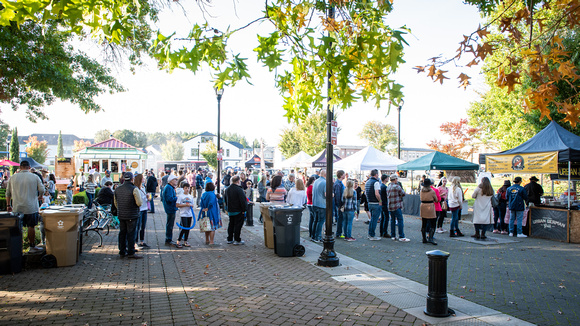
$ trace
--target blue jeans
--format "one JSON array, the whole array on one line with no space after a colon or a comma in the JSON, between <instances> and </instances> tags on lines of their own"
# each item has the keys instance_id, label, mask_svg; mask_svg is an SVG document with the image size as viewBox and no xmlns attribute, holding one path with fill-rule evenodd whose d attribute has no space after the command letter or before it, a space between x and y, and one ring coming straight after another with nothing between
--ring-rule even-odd
<instances>
[{"instance_id":1,"label":"blue jeans","mask_svg":"<svg viewBox=\"0 0 580 326\"><path fill-rule=\"evenodd\" d=\"M388 230L389 216L389 211L386 209L382 209L381 216L381 220L379 228L380 230L380 236L385 236L388 234Z\"/></svg>"},{"instance_id":2,"label":"blue jeans","mask_svg":"<svg viewBox=\"0 0 580 326\"><path fill-rule=\"evenodd\" d=\"M145 228L146 227L147 219L147 210L142 210L144 211L140 211L139 217L137 220L135 236L135 242L139 242L139 237L143 243L144 240Z\"/></svg>"},{"instance_id":3,"label":"blue jeans","mask_svg":"<svg viewBox=\"0 0 580 326\"><path fill-rule=\"evenodd\" d=\"M93 204L94 193L90 193L86 192L86 195L88 199L88 206L86 207L91 208Z\"/></svg>"},{"instance_id":4,"label":"blue jeans","mask_svg":"<svg viewBox=\"0 0 580 326\"><path fill-rule=\"evenodd\" d=\"M151 197L151 200L149 201L150 205L150 211L151 213L155 213L154 203L155 193L153 192L154 193L149 193Z\"/></svg>"},{"instance_id":5,"label":"blue jeans","mask_svg":"<svg viewBox=\"0 0 580 326\"><path fill-rule=\"evenodd\" d=\"M337 226L336 237L340 237L343 233L343 230L346 235L346 224L344 220L344 213L338 209L337 210L337 217L338 215L337 222Z\"/></svg>"},{"instance_id":6,"label":"blue jeans","mask_svg":"<svg viewBox=\"0 0 580 326\"><path fill-rule=\"evenodd\" d=\"M518 211L510 210L509 228L509 232L511 233L515 233L514 230L514 221L515 223L517 218L517 234L523 234L522 226L523 216L524 211Z\"/></svg>"},{"instance_id":7,"label":"blue jeans","mask_svg":"<svg viewBox=\"0 0 580 326\"><path fill-rule=\"evenodd\" d=\"M334 203L333 201L333 219L335 223L337 223L339 210Z\"/></svg>"},{"instance_id":8,"label":"blue jeans","mask_svg":"<svg viewBox=\"0 0 580 326\"><path fill-rule=\"evenodd\" d=\"M325 208L317 207L313 206L313 208L314 214L316 218L315 223L314 232L313 236L314 240L322 240L322 229L325 222L326 216L326 210Z\"/></svg>"},{"instance_id":9,"label":"blue jeans","mask_svg":"<svg viewBox=\"0 0 580 326\"><path fill-rule=\"evenodd\" d=\"M165 243L170 242L172 241L173 233L173 227L175 223L175 221L176 213L174 212L172 213L167 213L166 233L166 238Z\"/></svg>"},{"instance_id":10,"label":"blue jeans","mask_svg":"<svg viewBox=\"0 0 580 326\"><path fill-rule=\"evenodd\" d=\"M369 202L369 209L371 213L371 220L369 224L368 235L370 237L375 237L375 232L378 220L380 216L382 211L382 207L380 205L376 204L370 204Z\"/></svg>"},{"instance_id":11,"label":"blue jeans","mask_svg":"<svg viewBox=\"0 0 580 326\"><path fill-rule=\"evenodd\" d=\"M458 230L458 223L460 210L454 210L456 211L452 211L452 217L450 225L450 232L452 232Z\"/></svg>"},{"instance_id":12,"label":"blue jeans","mask_svg":"<svg viewBox=\"0 0 580 326\"><path fill-rule=\"evenodd\" d=\"M316 218L314 214L313 207L312 205L307 205L309 212L309 224L308 228L309 232L309 237L312 238L313 238L315 222Z\"/></svg>"},{"instance_id":13,"label":"blue jeans","mask_svg":"<svg viewBox=\"0 0 580 326\"><path fill-rule=\"evenodd\" d=\"M132 219L128 220L120 219L119 222L119 232L118 239L119 243L118 246L120 255L126 255L124 254L133 255L135 252L135 231L136 227L137 219Z\"/></svg>"},{"instance_id":14,"label":"blue jeans","mask_svg":"<svg viewBox=\"0 0 580 326\"><path fill-rule=\"evenodd\" d=\"M345 234L345 238L352 238L352 225L355 211L354 210L352 211L345 211L343 215L344 215L345 225L345 231L344 229Z\"/></svg>"},{"instance_id":15,"label":"blue jeans","mask_svg":"<svg viewBox=\"0 0 580 326\"><path fill-rule=\"evenodd\" d=\"M393 211L390 211L391 221L391 237L395 237L396 232L395 231L395 224L396 226L395 220L397 221L399 238L405 238L404 232L404 228L403 215L401 209L397 209Z\"/></svg>"}]
</instances>

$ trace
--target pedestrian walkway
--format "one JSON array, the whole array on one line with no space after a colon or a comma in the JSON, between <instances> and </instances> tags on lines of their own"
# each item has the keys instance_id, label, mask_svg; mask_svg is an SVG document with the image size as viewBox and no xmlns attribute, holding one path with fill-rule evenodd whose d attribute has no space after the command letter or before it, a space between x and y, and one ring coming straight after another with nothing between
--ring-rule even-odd
<instances>
[{"instance_id":1,"label":"pedestrian walkway","mask_svg":"<svg viewBox=\"0 0 580 326\"><path fill-rule=\"evenodd\" d=\"M253 232L243 229L244 246L225 245L225 228L218 231L216 238L221 245L213 247L206 246L200 232L193 231L190 238L191 248L178 249L164 245L165 216L159 212L149 218L147 241L152 248L138 252L146 257L142 260L119 259L117 247L117 230L104 237L104 247L97 247L97 236L89 234L85 239L84 251L78 264L71 267L29 270L13 275L5 275L0 278L0 325L7 325L406 325L424 325L424 321L351 284L333 279L328 273L306 261L296 258L280 258L264 246L257 226Z\"/></svg>"}]
</instances>

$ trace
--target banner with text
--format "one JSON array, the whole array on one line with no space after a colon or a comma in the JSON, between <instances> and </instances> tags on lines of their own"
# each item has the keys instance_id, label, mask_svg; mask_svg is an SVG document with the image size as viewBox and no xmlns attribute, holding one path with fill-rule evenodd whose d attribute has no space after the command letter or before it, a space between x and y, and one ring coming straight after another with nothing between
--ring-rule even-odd
<instances>
[{"instance_id":1,"label":"banner with text","mask_svg":"<svg viewBox=\"0 0 580 326\"><path fill-rule=\"evenodd\" d=\"M568 179L568 174L569 170L567 162L560 162L558 165L558 178L561 179ZM576 180L580 179L580 162L572 162L570 171L571 177L572 180Z\"/></svg>"},{"instance_id":2,"label":"banner with text","mask_svg":"<svg viewBox=\"0 0 580 326\"><path fill-rule=\"evenodd\" d=\"M499 155L486 155L486 171L494 173L558 173L558 151L553 152L535 153L521 154Z\"/></svg>"}]
</instances>

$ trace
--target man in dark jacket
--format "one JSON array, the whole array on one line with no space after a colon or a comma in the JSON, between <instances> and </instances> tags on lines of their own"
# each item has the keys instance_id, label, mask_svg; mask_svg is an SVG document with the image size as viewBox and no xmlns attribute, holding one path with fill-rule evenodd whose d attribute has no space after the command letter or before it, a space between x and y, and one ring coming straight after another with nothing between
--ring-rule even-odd
<instances>
[{"instance_id":1,"label":"man in dark jacket","mask_svg":"<svg viewBox=\"0 0 580 326\"><path fill-rule=\"evenodd\" d=\"M510 209L509 230L509 236L514 236L514 221L518 220L517 221L517 237L524 237L522 238L528 237L523 234L522 223L524 217L525 203L528 199L527 195L527 191L521 186L522 178L518 176L514 178L514 184L507 189L508 207Z\"/></svg>"},{"instance_id":2,"label":"man in dark jacket","mask_svg":"<svg viewBox=\"0 0 580 326\"><path fill-rule=\"evenodd\" d=\"M144 257L135 254L135 235L137 219L138 219L142 202L139 190L133 183L133 174L127 171L124 175L124 183L115 190L114 195L114 202L117 208L120 226L119 235L119 254L121 258L125 257L126 253L128 258L136 259L140 259Z\"/></svg>"},{"instance_id":3,"label":"man in dark jacket","mask_svg":"<svg viewBox=\"0 0 580 326\"><path fill-rule=\"evenodd\" d=\"M106 181L103 185L98 194L96 201L100 205L112 205L114 201L114 194L112 190L113 185L112 181Z\"/></svg>"},{"instance_id":4,"label":"man in dark jacket","mask_svg":"<svg viewBox=\"0 0 580 326\"><path fill-rule=\"evenodd\" d=\"M380 231L380 237L387 238L391 237L388 232L389 212L388 205L387 184L390 178L387 174L383 174L381 177L380 195L382 204L381 206L382 210L381 219L379 227Z\"/></svg>"},{"instance_id":5,"label":"man in dark jacket","mask_svg":"<svg viewBox=\"0 0 580 326\"><path fill-rule=\"evenodd\" d=\"M533 176L529 179L531 181L523 188L527 191L528 197L528 201L527 199L526 204L529 206L535 206L540 205L541 201L541 197L543 196L544 192L542 186L537 183L538 179L534 176Z\"/></svg>"},{"instance_id":6,"label":"man in dark jacket","mask_svg":"<svg viewBox=\"0 0 580 326\"><path fill-rule=\"evenodd\" d=\"M165 212L167 217L166 222L166 236L165 245L173 245L178 248L182 248L182 245L177 243L173 242L172 238L173 236L173 228L175 221L176 213L178 209L176 205L177 201L177 197L175 189L177 186L177 182L178 178L173 174L168 177L168 181L167 185L163 189L163 204Z\"/></svg>"},{"instance_id":7,"label":"man in dark jacket","mask_svg":"<svg viewBox=\"0 0 580 326\"><path fill-rule=\"evenodd\" d=\"M242 245L246 242L241 240L241 230L243 225L245 214L247 210L247 200L243 190L240 184L240 178L236 175L231 178L229 187L225 191L225 199L229 217L228 231L227 244Z\"/></svg>"},{"instance_id":8,"label":"man in dark jacket","mask_svg":"<svg viewBox=\"0 0 580 326\"><path fill-rule=\"evenodd\" d=\"M158 184L157 178L155 176L152 172L148 172L148 174L146 186L146 191L150 196L150 210L149 212L154 214L155 212L154 204L154 200L156 193L156 191Z\"/></svg>"},{"instance_id":9,"label":"man in dark jacket","mask_svg":"<svg viewBox=\"0 0 580 326\"><path fill-rule=\"evenodd\" d=\"M343 231L346 224L343 219L343 213L340 208L342 207L343 201L343 197L344 185L342 182L345 176L344 170L337 170L337 177L333 185L333 213L336 218L337 226L336 237L339 238L343 237Z\"/></svg>"}]
</instances>

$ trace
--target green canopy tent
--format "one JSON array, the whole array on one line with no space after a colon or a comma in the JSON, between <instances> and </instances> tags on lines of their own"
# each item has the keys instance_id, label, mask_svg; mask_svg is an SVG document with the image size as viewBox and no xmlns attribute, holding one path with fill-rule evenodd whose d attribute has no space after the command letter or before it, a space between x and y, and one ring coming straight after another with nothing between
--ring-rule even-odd
<instances>
[{"instance_id":1,"label":"green canopy tent","mask_svg":"<svg viewBox=\"0 0 580 326\"><path fill-rule=\"evenodd\" d=\"M479 170L479 165L436 151L433 152L406 163L401 164L397 166L397 170Z\"/></svg>"}]
</instances>

